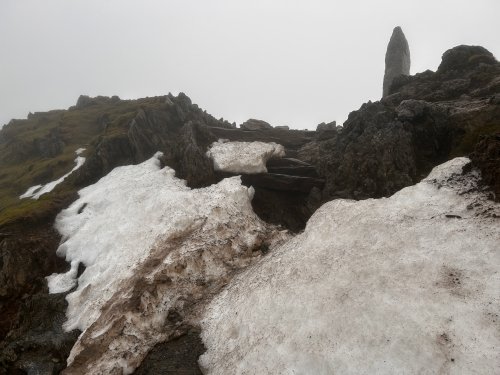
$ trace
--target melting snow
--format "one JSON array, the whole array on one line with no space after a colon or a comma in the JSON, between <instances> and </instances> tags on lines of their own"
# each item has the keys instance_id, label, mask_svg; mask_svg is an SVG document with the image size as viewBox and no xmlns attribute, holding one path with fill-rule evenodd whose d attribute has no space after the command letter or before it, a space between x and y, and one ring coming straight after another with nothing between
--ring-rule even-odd
<instances>
[{"instance_id":1,"label":"melting snow","mask_svg":"<svg viewBox=\"0 0 500 375\"><path fill-rule=\"evenodd\" d=\"M428 178L385 199L357 201L335 200L324 204L308 222L305 231L240 275L209 305L204 317L202 336L208 350L200 359L205 374L428 374L445 373L468 374L491 374L500 372L500 318L500 227L498 218L500 205L487 201L476 189L477 175L461 176L462 167L469 161L465 158L458 158L435 168Z\"/></svg>"},{"instance_id":2,"label":"melting snow","mask_svg":"<svg viewBox=\"0 0 500 375\"><path fill-rule=\"evenodd\" d=\"M283 157L285 154L284 146L272 142L268 143L260 142L227 142L220 140L213 143L207 152L207 156L213 160L215 170L217 170L234 173L243 173L250 174L267 172L266 163L271 157Z\"/></svg>"},{"instance_id":3,"label":"melting snow","mask_svg":"<svg viewBox=\"0 0 500 375\"><path fill-rule=\"evenodd\" d=\"M196 190L189 189L183 180L174 177L174 170L167 167L160 169L159 154L142 164L116 168L96 183L79 191L80 198L56 217L56 227L64 238L57 252L71 262L71 270L65 274L54 274L48 277L50 293L58 293L75 288L67 297L68 304L66 330L79 329L83 331L68 360L70 373L114 373L117 369L130 374L152 346L176 334L177 330L167 319L170 310L185 317L186 321L199 301L221 289L229 277L236 269L248 266L258 255L261 242L273 237L273 227L262 222L250 207L254 189L242 186L239 176L225 179L216 185ZM86 348L97 355L75 360ZM79 263L86 265L85 271L76 279Z\"/></svg>"},{"instance_id":4,"label":"melting snow","mask_svg":"<svg viewBox=\"0 0 500 375\"><path fill-rule=\"evenodd\" d=\"M77 156L78 157L74 160L76 164L72 170L58 179L54 181L48 183L44 185L38 185L31 187L23 194L18 198L22 199L27 198L31 198L36 200L40 198L40 196L46 193L50 192L58 185L63 182L66 178L83 165L85 161L85 157ZM76 155L80 155L85 149L80 147L79 149L75 151Z\"/></svg>"}]
</instances>

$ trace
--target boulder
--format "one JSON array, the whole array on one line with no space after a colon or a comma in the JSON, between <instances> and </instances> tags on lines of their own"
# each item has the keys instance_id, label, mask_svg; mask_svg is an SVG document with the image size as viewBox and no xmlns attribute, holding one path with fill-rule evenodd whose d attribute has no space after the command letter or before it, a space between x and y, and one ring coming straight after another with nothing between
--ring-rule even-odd
<instances>
[{"instance_id":1,"label":"boulder","mask_svg":"<svg viewBox=\"0 0 500 375\"><path fill-rule=\"evenodd\" d=\"M272 129L273 127L268 123L264 121L255 119L250 119L240 125L240 129L253 131L258 130Z\"/></svg>"},{"instance_id":2,"label":"boulder","mask_svg":"<svg viewBox=\"0 0 500 375\"><path fill-rule=\"evenodd\" d=\"M336 131L337 129L336 121L333 121L329 123L324 123L324 122L317 125L316 131L318 132L327 131Z\"/></svg>"}]
</instances>

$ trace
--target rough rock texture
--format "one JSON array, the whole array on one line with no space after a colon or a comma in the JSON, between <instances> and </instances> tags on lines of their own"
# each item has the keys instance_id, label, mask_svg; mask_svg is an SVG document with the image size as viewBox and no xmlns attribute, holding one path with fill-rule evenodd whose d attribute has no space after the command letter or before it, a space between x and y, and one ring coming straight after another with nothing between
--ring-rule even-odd
<instances>
[{"instance_id":1,"label":"rough rock texture","mask_svg":"<svg viewBox=\"0 0 500 375\"><path fill-rule=\"evenodd\" d=\"M383 97L389 94L390 88L394 78L400 75L409 75L411 62L410 57L410 52L407 40L400 26L394 28L393 32L388 45L385 58L385 71L383 83Z\"/></svg>"},{"instance_id":2,"label":"rough rock texture","mask_svg":"<svg viewBox=\"0 0 500 375\"><path fill-rule=\"evenodd\" d=\"M67 267L63 259L56 257L55 253L61 236L51 227L55 215L25 217L23 221L0 227L0 374L32 373L37 374L50 374L57 373L65 367L66 359L78 335L76 332L64 333L61 326L65 318L66 302L63 295L48 295L44 277L51 272L62 272ZM57 212L74 197L69 197L57 202L54 208Z\"/></svg>"},{"instance_id":3,"label":"rough rock texture","mask_svg":"<svg viewBox=\"0 0 500 375\"><path fill-rule=\"evenodd\" d=\"M273 127L268 123L262 120L252 119L250 119L240 125L240 129L245 130L251 130L249 131L259 130L272 129Z\"/></svg>"},{"instance_id":4,"label":"rough rock texture","mask_svg":"<svg viewBox=\"0 0 500 375\"><path fill-rule=\"evenodd\" d=\"M476 146L474 151L471 155L472 163L481 170L482 178L482 183L491 188L493 192L493 197L496 201L500 201L500 133L497 134L482 136Z\"/></svg>"},{"instance_id":5,"label":"rough rock texture","mask_svg":"<svg viewBox=\"0 0 500 375\"><path fill-rule=\"evenodd\" d=\"M336 198L348 198L361 199L388 196L404 187L415 183L429 173L432 167L453 157L469 155L481 134L489 134L500 131L500 106L496 101L496 94L500 89L500 64L485 52L484 48L460 46L445 53L437 73L429 72L396 79L389 94L379 102L363 104L358 111L351 112L341 132L325 140L318 139L302 147L299 151L300 158L314 164L322 177L326 179L323 197L324 201ZM466 56L469 63L465 64L458 56Z\"/></svg>"},{"instance_id":6,"label":"rough rock texture","mask_svg":"<svg viewBox=\"0 0 500 375\"><path fill-rule=\"evenodd\" d=\"M151 375L155 374L170 375L203 375L198 365L198 359L206 350L200 337L200 330L196 328L192 328L178 338L172 340L158 345L145 357L141 364L134 372L135 375Z\"/></svg>"}]
</instances>

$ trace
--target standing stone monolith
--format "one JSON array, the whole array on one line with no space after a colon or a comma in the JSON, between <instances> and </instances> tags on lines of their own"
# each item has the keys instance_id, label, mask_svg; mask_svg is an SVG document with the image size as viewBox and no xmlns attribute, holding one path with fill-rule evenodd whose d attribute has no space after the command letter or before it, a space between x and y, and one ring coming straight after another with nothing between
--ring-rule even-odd
<instances>
[{"instance_id":1,"label":"standing stone monolith","mask_svg":"<svg viewBox=\"0 0 500 375\"><path fill-rule=\"evenodd\" d=\"M399 75L409 75L410 71L410 52L408 43L401 27L397 26L394 29L388 45L385 60L385 71L383 85L383 97L388 96L390 87L394 78Z\"/></svg>"}]
</instances>

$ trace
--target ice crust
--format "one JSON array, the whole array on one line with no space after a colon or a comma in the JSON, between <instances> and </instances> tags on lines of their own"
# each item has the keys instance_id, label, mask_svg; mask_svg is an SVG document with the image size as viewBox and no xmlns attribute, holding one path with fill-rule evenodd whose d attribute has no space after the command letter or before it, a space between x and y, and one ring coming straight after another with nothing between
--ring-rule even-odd
<instances>
[{"instance_id":1,"label":"ice crust","mask_svg":"<svg viewBox=\"0 0 500 375\"><path fill-rule=\"evenodd\" d=\"M221 204L220 199L226 196L228 200L243 199L250 201L254 191L241 186L240 178L226 179L217 185L203 189L193 190L186 186L184 181L175 177L175 171L167 167L160 169L159 153L142 164L116 168L94 185L85 188L79 191L79 199L57 216L55 226L64 238L56 253L71 263L71 270L64 274L53 274L47 278L50 292L55 293L65 292L78 285L77 289L66 297L69 303L67 314L68 320L64 326L67 331L78 328L83 331L95 321L99 314L100 307L119 289L121 281L131 276L134 267L147 257L157 239L164 238L185 230L207 215L214 205ZM78 267L81 262L86 268L82 275L76 280Z\"/></svg>"},{"instance_id":2,"label":"ice crust","mask_svg":"<svg viewBox=\"0 0 500 375\"><path fill-rule=\"evenodd\" d=\"M439 166L421 183L404 189L389 198L359 201L335 200L325 204L310 218L305 231L238 276L209 305L202 322L202 338L208 350L199 360L205 374L492 374L500 371L500 319L500 224L491 213L499 215L500 205L489 202L477 191L473 175L461 178L462 169L469 159L458 158Z\"/></svg>"},{"instance_id":3,"label":"ice crust","mask_svg":"<svg viewBox=\"0 0 500 375\"><path fill-rule=\"evenodd\" d=\"M285 151L282 145L272 142L267 143L263 142L229 142L222 140L213 143L207 152L207 156L213 160L215 170L233 173L243 173L248 174L263 173L267 172L266 163L271 157L281 157L285 156Z\"/></svg>"},{"instance_id":4,"label":"ice crust","mask_svg":"<svg viewBox=\"0 0 500 375\"><path fill-rule=\"evenodd\" d=\"M245 267L258 258L260 242L271 237L272 227L261 221L252 210L251 201L253 190L242 185L239 177L228 178L213 186L192 190L185 185L185 181L176 178L174 170L167 167L160 169L159 153L142 164L117 167L96 183L79 191L80 198L56 217L56 227L63 237L58 253L71 263L71 270L64 274L53 274L47 278L51 294L73 289L67 296L68 305L64 329L68 331L78 328L83 331L68 359L68 373L84 373L105 374L118 372L131 373L153 345L176 334L166 319L170 310L183 314L194 314L191 307L208 295L219 290L235 270ZM87 348L96 353L94 357L75 360ZM84 263L86 269L77 280L78 265Z\"/></svg>"},{"instance_id":5,"label":"ice crust","mask_svg":"<svg viewBox=\"0 0 500 375\"><path fill-rule=\"evenodd\" d=\"M79 156L86 148L80 148L75 151L77 158L73 161L75 161L75 165L72 170L56 180L48 183L44 185L36 185L28 188L26 192L19 197L21 199L28 198L35 199L35 200L39 199L41 195L51 192L55 187L61 183L70 175L84 164L86 159L85 157Z\"/></svg>"}]
</instances>

